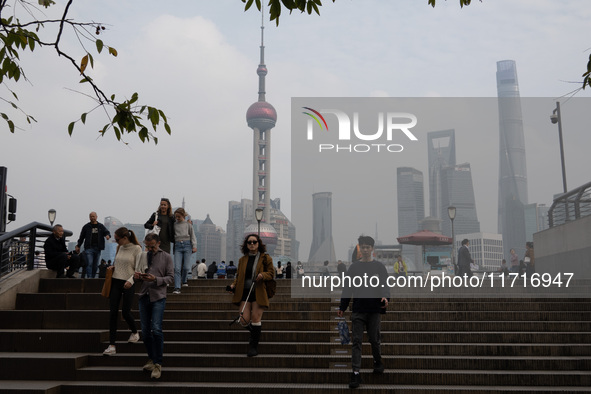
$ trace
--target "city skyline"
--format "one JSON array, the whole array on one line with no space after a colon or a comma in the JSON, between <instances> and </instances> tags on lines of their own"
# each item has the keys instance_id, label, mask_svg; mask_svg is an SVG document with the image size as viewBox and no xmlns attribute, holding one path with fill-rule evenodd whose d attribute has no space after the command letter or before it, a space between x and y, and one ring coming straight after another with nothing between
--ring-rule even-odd
<instances>
[{"instance_id":1,"label":"city skyline","mask_svg":"<svg viewBox=\"0 0 591 394\"><path fill-rule=\"evenodd\" d=\"M131 136L126 146L112 138L97 138L97 131L106 122L98 113L89 114L86 126L77 125L72 137L67 136L67 124L94 105L69 89L81 90L78 77L63 61L41 51L27 70L31 85L18 85L19 103L39 121L12 135L4 129L0 132L1 165L8 167L8 193L18 198L17 220L9 229L34 221L46 221L48 208L57 209L57 220L76 234L94 210L102 217L111 215L131 223L144 223L165 195L178 207L184 195L190 215L204 220L208 212L215 223L222 224L228 220L228 201L252 196L251 155L252 132L243 123L257 83L252 76L258 62L253 56L260 42L260 14L236 4L177 2L163 12L160 4L152 1L123 3L106 0L98 4L74 5L71 10L76 18L108 23L101 39L118 50L119 57L95 56L93 79L119 96L137 91L144 100L163 109L170 119L173 136L160 135L159 145L143 145ZM556 127L548 121L555 99L579 86L564 81L578 81L586 63L588 43L581 36L591 12L583 1L537 2L535 7L503 1L479 3L461 9L456 2L441 2L434 8L408 0L391 4L348 2L326 3L319 15L283 14L279 28L270 22L265 31L266 61L274 66L267 78L273 89L266 94L280 115L273 133L273 198L281 197L284 212L291 219L290 163L291 153L289 129L291 98L313 96L354 97L496 97L495 66L498 60L513 59L519 64L521 96L549 96L547 113L542 111L539 125L524 124L528 150L529 186L529 201L550 204L553 194L562 190ZM472 152L470 157L460 157L460 162L471 162L472 172L489 183L475 180L474 189L482 231L496 232L496 215L481 213L497 206L496 187L488 187L498 169L498 140L488 143L457 132L457 152ZM588 176L575 164L585 160L589 137L573 119L574 104L571 100L562 104L568 185L575 187L588 181ZM495 159L473 148L483 142L497 151ZM388 243L395 235L379 223L379 234ZM425 167L401 160L392 167L412 166L427 174ZM468 30L476 37L473 41L459 43L455 37L463 37ZM75 39L64 37L64 44L77 48ZM376 218L369 228L360 230L373 235ZM307 245L300 246L300 254L306 255ZM358 32L351 31L351 25L361 26ZM311 230L300 227L298 235ZM333 194L333 205L341 197ZM331 35L323 34L329 26ZM434 30L441 34L425 34Z\"/></svg>"}]
</instances>

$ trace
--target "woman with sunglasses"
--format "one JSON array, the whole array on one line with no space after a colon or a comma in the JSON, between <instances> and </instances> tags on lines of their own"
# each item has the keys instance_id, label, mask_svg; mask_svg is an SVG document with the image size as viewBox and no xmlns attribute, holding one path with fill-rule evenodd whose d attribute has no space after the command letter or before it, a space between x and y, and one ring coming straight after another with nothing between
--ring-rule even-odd
<instances>
[{"instance_id":1,"label":"woman with sunglasses","mask_svg":"<svg viewBox=\"0 0 591 394\"><path fill-rule=\"evenodd\" d=\"M262 326L261 322L263 313L269 306L269 300L267 296L265 281L274 279L275 273L272 258L266 252L266 247L260 238L257 234L249 234L245 238L241 248L244 256L240 258L236 275L234 280L230 287L234 294L232 301L235 305L239 305L241 312L240 323L247 328L250 332L249 346L247 356L252 357L258 354L258 345L260 338Z\"/></svg>"},{"instance_id":2,"label":"woman with sunglasses","mask_svg":"<svg viewBox=\"0 0 591 394\"><path fill-rule=\"evenodd\" d=\"M160 227L159 237L161 242L160 249L170 254L171 248L171 243L175 243L174 232L174 227L175 219L172 212L172 207L168 198L162 198L157 211L153 213L143 227L149 230L153 230L154 226Z\"/></svg>"},{"instance_id":3,"label":"woman with sunglasses","mask_svg":"<svg viewBox=\"0 0 591 394\"><path fill-rule=\"evenodd\" d=\"M127 341L133 343L138 342L139 336L134 319L131 313L131 308L135 291L134 277L136 264L138 263L142 252L142 249L133 231L125 227L121 227L115 231L114 237L117 244L117 250L114 265L108 268L113 270L111 288L109 297L110 307L110 315L109 326L110 334L109 338L110 344L103 353L105 355L111 355L116 354L116 345L117 329L119 313L119 305L123 299L121 313L132 333Z\"/></svg>"}]
</instances>

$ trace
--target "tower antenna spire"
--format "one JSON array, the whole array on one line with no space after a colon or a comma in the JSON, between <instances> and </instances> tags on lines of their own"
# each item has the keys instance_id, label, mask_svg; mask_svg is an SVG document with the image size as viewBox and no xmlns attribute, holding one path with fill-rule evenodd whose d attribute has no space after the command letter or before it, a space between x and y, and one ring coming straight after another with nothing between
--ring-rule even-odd
<instances>
[{"instance_id":1,"label":"tower antenna spire","mask_svg":"<svg viewBox=\"0 0 591 394\"><path fill-rule=\"evenodd\" d=\"M257 74L259 75L259 84L258 101L266 101L265 96L265 82L267 71L264 59L264 18L263 7L261 7L261 34L260 57L260 62L259 66L257 70Z\"/></svg>"}]
</instances>

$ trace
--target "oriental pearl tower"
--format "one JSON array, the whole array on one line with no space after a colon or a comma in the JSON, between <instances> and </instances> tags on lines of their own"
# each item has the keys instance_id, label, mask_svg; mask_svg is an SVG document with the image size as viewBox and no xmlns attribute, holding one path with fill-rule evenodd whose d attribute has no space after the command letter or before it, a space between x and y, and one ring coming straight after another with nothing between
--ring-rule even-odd
<instances>
[{"instance_id":1,"label":"oriental pearl tower","mask_svg":"<svg viewBox=\"0 0 591 394\"><path fill-rule=\"evenodd\" d=\"M257 69L257 73L259 77L259 83L258 100L249 107L246 114L247 123L249 127L253 129L253 205L254 209L263 208L263 217L261 225L261 236L266 244L274 249L277 242L277 234L274 228L271 224L270 189L271 183L270 179L271 171L271 129L276 125L277 115L275 108L265 100L265 78L267 73L267 69L264 60L264 26L261 22L260 64ZM257 232L257 225L256 223L246 228L245 233L250 233Z\"/></svg>"}]
</instances>

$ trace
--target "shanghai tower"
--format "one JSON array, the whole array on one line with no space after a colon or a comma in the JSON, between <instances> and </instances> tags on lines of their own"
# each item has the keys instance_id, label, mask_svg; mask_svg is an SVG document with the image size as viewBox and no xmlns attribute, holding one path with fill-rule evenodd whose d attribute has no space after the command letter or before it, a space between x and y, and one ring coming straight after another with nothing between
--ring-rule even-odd
<instances>
[{"instance_id":1,"label":"shanghai tower","mask_svg":"<svg viewBox=\"0 0 591 394\"><path fill-rule=\"evenodd\" d=\"M524 207L528 202L525 146L521 106L515 61L511 60L497 61L497 83L499 118L499 146L500 150L499 169L498 224L498 231L503 237L504 253L507 258L510 249L514 248L519 255L523 255L526 241Z\"/></svg>"}]
</instances>

